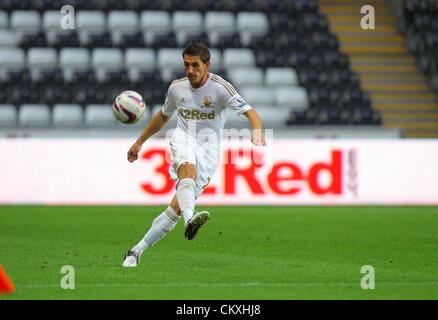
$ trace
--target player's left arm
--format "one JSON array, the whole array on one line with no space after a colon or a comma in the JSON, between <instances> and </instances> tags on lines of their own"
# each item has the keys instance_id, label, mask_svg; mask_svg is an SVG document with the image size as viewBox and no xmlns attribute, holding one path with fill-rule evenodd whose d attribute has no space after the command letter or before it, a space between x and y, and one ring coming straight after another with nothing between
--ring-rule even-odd
<instances>
[{"instance_id":1,"label":"player's left arm","mask_svg":"<svg viewBox=\"0 0 438 320\"><path fill-rule=\"evenodd\" d=\"M252 136L251 141L254 145L259 146L266 146L266 143L265 138L263 134L263 127L261 119L257 112L253 109L250 109L243 113L247 118L252 128Z\"/></svg>"}]
</instances>

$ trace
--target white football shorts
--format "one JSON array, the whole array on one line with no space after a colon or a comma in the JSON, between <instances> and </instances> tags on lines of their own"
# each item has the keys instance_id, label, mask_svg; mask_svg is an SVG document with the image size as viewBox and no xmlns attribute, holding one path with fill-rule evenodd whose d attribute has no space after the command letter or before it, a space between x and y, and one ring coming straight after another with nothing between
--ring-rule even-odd
<instances>
[{"instance_id":1,"label":"white football shorts","mask_svg":"<svg viewBox=\"0 0 438 320\"><path fill-rule=\"evenodd\" d=\"M173 180L178 180L178 169L180 165L187 162L192 163L196 166L195 197L197 198L201 195L205 188L209 183L213 176L220 158L219 146L210 143L208 144L199 142L194 138L185 134L180 134L176 135L174 134L171 139L170 143L171 155L171 160L172 162L169 170L170 178Z\"/></svg>"}]
</instances>

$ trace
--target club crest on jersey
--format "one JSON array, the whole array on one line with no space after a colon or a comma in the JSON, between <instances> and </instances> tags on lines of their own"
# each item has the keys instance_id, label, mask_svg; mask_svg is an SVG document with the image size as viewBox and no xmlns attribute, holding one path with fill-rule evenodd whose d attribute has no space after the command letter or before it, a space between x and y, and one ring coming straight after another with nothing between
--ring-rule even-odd
<instances>
[{"instance_id":1,"label":"club crest on jersey","mask_svg":"<svg viewBox=\"0 0 438 320\"><path fill-rule=\"evenodd\" d=\"M202 106L201 107L201 108L205 108L214 107L213 105L212 107L212 98L209 96L205 96L204 99L204 103L203 101L204 105Z\"/></svg>"}]
</instances>

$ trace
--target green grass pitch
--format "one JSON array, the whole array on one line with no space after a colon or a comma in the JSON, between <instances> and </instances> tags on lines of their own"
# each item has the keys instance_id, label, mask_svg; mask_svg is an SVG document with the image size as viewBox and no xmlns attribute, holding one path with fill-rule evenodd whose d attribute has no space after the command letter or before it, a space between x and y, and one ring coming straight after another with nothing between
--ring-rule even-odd
<instances>
[{"instance_id":1,"label":"green grass pitch","mask_svg":"<svg viewBox=\"0 0 438 320\"><path fill-rule=\"evenodd\" d=\"M136 268L121 268L124 253L144 235L153 220L166 207L114 206L0 206L0 261L16 286L16 293L0 295L0 299L261 299L438 299L438 207L198 207L211 211L212 218L193 241L184 240L182 222L167 236L143 254L141 264ZM75 290L63 290L59 284L65 275L60 272L63 265L73 265L75 273ZM361 268L366 265L373 266L375 273L375 289L361 289Z\"/></svg>"}]
</instances>

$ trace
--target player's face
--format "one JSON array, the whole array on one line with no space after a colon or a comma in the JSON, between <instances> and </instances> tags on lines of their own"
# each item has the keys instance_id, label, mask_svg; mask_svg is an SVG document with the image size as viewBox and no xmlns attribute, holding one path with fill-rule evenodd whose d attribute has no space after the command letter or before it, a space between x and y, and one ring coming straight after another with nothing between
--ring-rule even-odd
<instances>
[{"instance_id":1,"label":"player's face","mask_svg":"<svg viewBox=\"0 0 438 320\"><path fill-rule=\"evenodd\" d=\"M198 56L184 55L184 63L185 73L188 79L192 86L195 86L203 81L208 70L210 63L209 61L205 63L202 61L200 56Z\"/></svg>"}]
</instances>

